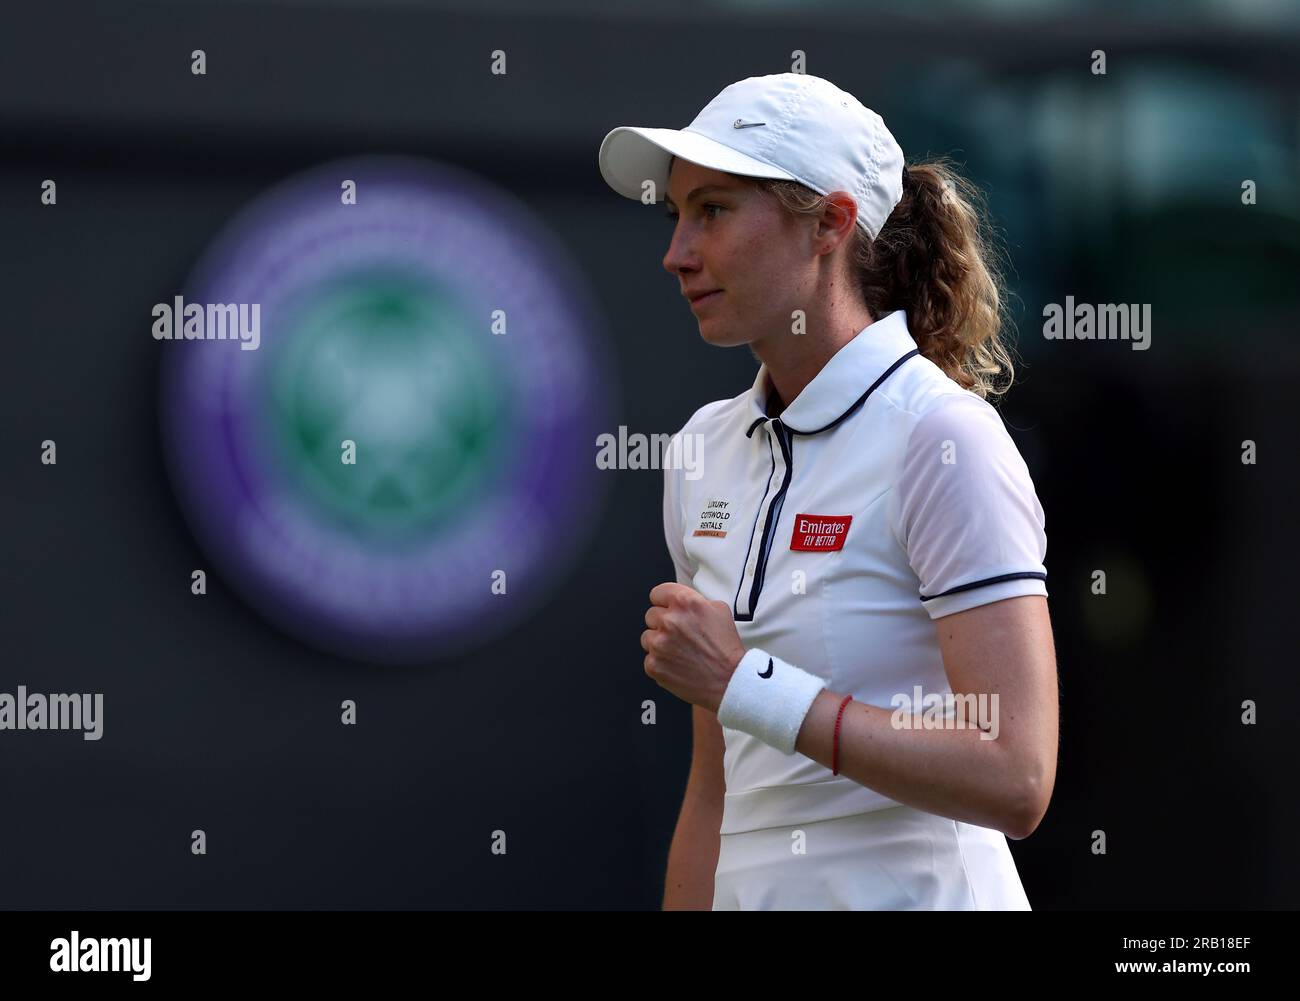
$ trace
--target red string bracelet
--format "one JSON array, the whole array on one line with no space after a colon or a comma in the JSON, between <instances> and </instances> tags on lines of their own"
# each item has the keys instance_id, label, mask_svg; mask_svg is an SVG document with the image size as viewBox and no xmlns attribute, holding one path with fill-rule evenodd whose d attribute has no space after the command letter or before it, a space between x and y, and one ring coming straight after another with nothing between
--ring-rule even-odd
<instances>
[{"instance_id":1,"label":"red string bracelet","mask_svg":"<svg viewBox=\"0 0 1300 1001\"><path fill-rule=\"evenodd\" d=\"M852 699L852 695L846 695L840 705L837 715L834 732L833 749L833 774L838 776L839 746L839 737L841 720L845 707Z\"/></svg>"}]
</instances>

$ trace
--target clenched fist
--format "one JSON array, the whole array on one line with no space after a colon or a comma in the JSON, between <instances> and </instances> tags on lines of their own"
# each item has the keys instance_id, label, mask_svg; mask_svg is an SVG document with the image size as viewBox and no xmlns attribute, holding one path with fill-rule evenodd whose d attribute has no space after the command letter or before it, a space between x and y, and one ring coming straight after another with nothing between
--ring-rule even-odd
<instances>
[{"instance_id":1,"label":"clenched fist","mask_svg":"<svg viewBox=\"0 0 1300 1001\"><path fill-rule=\"evenodd\" d=\"M746 652L734 623L731 609L725 602L709 600L690 587L674 582L664 582L652 589L649 595L652 604L644 617L648 628L641 636L641 646L646 652L644 666L646 674L662 687L682 699L716 713L736 667Z\"/></svg>"}]
</instances>

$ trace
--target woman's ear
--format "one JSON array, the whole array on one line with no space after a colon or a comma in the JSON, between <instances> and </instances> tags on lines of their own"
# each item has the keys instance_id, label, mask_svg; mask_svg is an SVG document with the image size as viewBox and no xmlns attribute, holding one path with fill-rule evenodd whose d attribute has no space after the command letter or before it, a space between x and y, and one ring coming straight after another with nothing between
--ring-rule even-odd
<instances>
[{"instance_id":1,"label":"woman's ear","mask_svg":"<svg viewBox=\"0 0 1300 1001\"><path fill-rule=\"evenodd\" d=\"M827 198L824 210L818 218L815 239L827 241L825 252L830 252L852 236L857 218L857 204L846 192L832 192Z\"/></svg>"}]
</instances>

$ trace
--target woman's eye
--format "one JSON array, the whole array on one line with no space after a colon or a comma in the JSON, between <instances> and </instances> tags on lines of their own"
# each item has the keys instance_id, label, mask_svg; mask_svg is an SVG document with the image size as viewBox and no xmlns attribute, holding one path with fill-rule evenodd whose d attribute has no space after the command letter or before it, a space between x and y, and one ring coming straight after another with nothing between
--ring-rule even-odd
<instances>
[{"instance_id":1,"label":"woman's eye","mask_svg":"<svg viewBox=\"0 0 1300 1001\"><path fill-rule=\"evenodd\" d=\"M713 203L709 203L704 206L706 212L711 209L721 210L725 207ZM665 212L665 218L672 220L676 220L678 217L678 213L671 211ZM709 215L710 220L716 216Z\"/></svg>"}]
</instances>

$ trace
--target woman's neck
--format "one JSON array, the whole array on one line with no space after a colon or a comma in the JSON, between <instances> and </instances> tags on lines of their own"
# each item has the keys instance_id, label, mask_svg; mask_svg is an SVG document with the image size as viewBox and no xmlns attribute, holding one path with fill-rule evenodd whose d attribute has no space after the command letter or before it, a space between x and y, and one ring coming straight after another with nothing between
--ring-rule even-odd
<instances>
[{"instance_id":1,"label":"woman's neck","mask_svg":"<svg viewBox=\"0 0 1300 1001\"><path fill-rule=\"evenodd\" d=\"M875 320L868 314L841 323L834 328L835 332L824 339L818 339L812 333L795 336L784 333L778 348L771 344L750 344L755 357L766 366L770 391L767 402L768 417L778 417L788 405L793 402L835 354Z\"/></svg>"}]
</instances>

